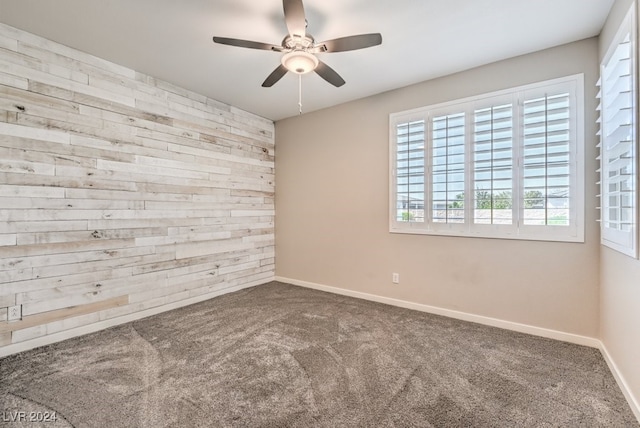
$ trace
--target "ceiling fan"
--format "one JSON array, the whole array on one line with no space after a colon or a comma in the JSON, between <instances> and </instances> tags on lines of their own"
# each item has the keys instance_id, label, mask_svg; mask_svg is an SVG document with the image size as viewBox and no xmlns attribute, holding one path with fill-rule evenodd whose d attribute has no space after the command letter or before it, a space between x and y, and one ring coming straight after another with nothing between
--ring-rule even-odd
<instances>
[{"instance_id":1,"label":"ceiling fan","mask_svg":"<svg viewBox=\"0 0 640 428\"><path fill-rule=\"evenodd\" d=\"M262 84L263 87L271 87L277 82L289 71L301 75L314 71L326 81L337 87L344 85L345 81L339 74L326 64L317 58L315 54L320 53L341 52L366 48L382 44L382 36L378 33L364 34L344 37L316 43L314 38L306 32L307 23L302 0L283 0L283 6L286 25L289 33L283 40L281 45L276 45L232 38L218 37L213 37L214 42L227 45L254 49L267 50L284 53L281 59L281 63L266 79Z\"/></svg>"}]
</instances>

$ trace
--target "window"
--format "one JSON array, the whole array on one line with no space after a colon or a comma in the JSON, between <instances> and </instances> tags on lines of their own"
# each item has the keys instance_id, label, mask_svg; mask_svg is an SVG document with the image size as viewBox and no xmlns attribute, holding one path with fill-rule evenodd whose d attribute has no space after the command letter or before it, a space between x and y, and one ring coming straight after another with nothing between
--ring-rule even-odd
<instances>
[{"instance_id":1,"label":"window","mask_svg":"<svg viewBox=\"0 0 640 428\"><path fill-rule=\"evenodd\" d=\"M584 241L583 112L583 76L575 75L569 77L390 115L390 196L390 232L580 242Z\"/></svg>"},{"instance_id":2,"label":"window","mask_svg":"<svg viewBox=\"0 0 640 428\"><path fill-rule=\"evenodd\" d=\"M599 103L600 119L600 142L601 228L601 243L633 257L637 257L637 192L636 187L637 179L637 145L635 119L636 115L635 38L635 32L632 7L607 52L601 66Z\"/></svg>"}]
</instances>

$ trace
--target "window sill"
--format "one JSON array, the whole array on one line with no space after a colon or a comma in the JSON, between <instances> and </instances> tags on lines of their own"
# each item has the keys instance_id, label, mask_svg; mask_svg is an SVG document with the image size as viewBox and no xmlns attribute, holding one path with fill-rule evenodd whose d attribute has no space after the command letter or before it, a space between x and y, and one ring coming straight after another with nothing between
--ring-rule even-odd
<instances>
[{"instance_id":1,"label":"window sill","mask_svg":"<svg viewBox=\"0 0 640 428\"><path fill-rule=\"evenodd\" d=\"M527 233L521 232L496 234L496 233L471 232L459 231L460 230L452 231L427 229L406 227L390 227L389 232L395 234L403 234L426 235L450 237L469 238L497 239L510 240L540 241L555 242L578 243L585 243L584 236L579 234L575 236L565 235L560 236L540 233Z\"/></svg>"}]
</instances>

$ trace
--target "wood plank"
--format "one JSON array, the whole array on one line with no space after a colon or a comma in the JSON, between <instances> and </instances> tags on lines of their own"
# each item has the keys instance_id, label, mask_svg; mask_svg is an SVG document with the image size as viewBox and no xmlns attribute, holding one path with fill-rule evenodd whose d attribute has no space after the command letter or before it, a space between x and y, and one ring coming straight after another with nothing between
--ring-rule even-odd
<instances>
[{"instance_id":1,"label":"wood plank","mask_svg":"<svg viewBox=\"0 0 640 428\"><path fill-rule=\"evenodd\" d=\"M4 35L0 34L0 48L15 51L17 51L18 47L18 43L16 39L15 38L11 38Z\"/></svg>"},{"instance_id":2,"label":"wood plank","mask_svg":"<svg viewBox=\"0 0 640 428\"><path fill-rule=\"evenodd\" d=\"M155 114L145 113L126 107L119 108L117 112L103 108L80 104L78 109L82 115L99 118L106 121L138 128L162 132L167 134L197 139L200 135L190 135L172 126L173 120L168 117Z\"/></svg>"},{"instance_id":3,"label":"wood plank","mask_svg":"<svg viewBox=\"0 0 640 428\"><path fill-rule=\"evenodd\" d=\"M33 221L25 222L21 221L7 222L0 222L0 233L27 233L48 232L79 231L84 231L88 230L88 221L60 221L52 222L48 221L44 222L37 222Z\"/></svg>"},{"instance_id":4,"label":"wood plank","mask_svg":"<svg viewBox=\"0 0 640 428\"><path fill-rule=\"evenodd\" d=\"M49 64L47 70L50 74L70 80L76 82L86 85L90 83L88 75L79 71L80 70L71 69L53 64Z\"/></svg>"},{"instance_id":5,"label":"wood plank","mask_svg":"<svg viewBox=\"0 0 640 428\"><path fill-rule=\"evenodd\" d=\"M135 106L135 99L131 96L122 95L74 81L50 74L34 67L29 67L28 64L20 64L16 62L9 62L6 55L1 55L3 51L0 51L0 67L4 67L11 74L18 77L24 77L28 79L58 87L76 92L98 97L131 107Z\"/></svg>"},{"instance_id":6,"label":"wood plank","mask_svg":"<svg viewBox=\"0 0 640 428\"><path fill-rule=\"evenodd\" d=\"M26 280L32 278L33 273L33 269L29 268L21 268L12 270L0 271L0 284L2 284L2 293L12 293L9 287L6 283L13 283L19 281Z\"/></svg>"},{"instance_id":7,"label":"wood plank","mask_svg":"<svg viewBox=\"0 0 640 428\"><path fill-rule=\"evenodd\" d=\"M206 180L209 178L209 174L205 172L201 172L197 171L164 167L160 167L145 165L137 163L135 169L138 174L151 175L156 175L164 177L170 176L172 177L189 178L197 180ZM96 168L110 171L121 172L126 172L131 170L131 164L121 162L117 162L98 159Z\"/></svg>"},{"instance_id":8,"label":"wood plank","mask_svg":"<svg viewBox=\"0 0 640 428\"><path fill-rule=\"evenodd\" d=\"M183 235L165 236L139 237L135 238L136 245L145 246L165 246L170 244L187 243L194 243L200 241L204 241L225 240L231 238L232 234L228 231L224 231L220 232L214 232L206 234L193 234Z\"/></svg>"},{"instance_id":9,"label":"wood plank","mask_svg":"<svg viewBox=\"0 0 640 428\"><path fill-rule=\"evenodd\" d=\"M224 285L224 279L219 277L212 276L206 273L199 273L194 275L195 279L188 280L184 279L174 284L168 285L164 287L150 290L145 290L139 293L131 293L130 300L132 303L171 296L167 301L175 301L172 299L183 300L193 295L191 291L205 288L209 291L211 286Z\"/></svg>"},{"instance_id":10,"label":"wood plank","mask_svg":"<svg viewBox=\"0 0 640 428\"><path fill-rule=\"evenodd\" d=\"M15 37L19 42L19 50L22 50L22 45L26 43L31 45L36 46L54 53L80 61L94 66L102 70L106 70L111 73L134 79L136 75L135 71L89 54L46 39L18 29L9 26L4 24L2 24L1 32L10 37Z\"/></svg>"},{"instance_id":11,"label":"wood plank","mask_svg":"<svg viewBox=\"0 0 640 428\"><path fill-rule=\"evenodd\" d=\"M137 219L123 219L101 220L88 220L88 230L103 230L129 228L168 227L182 226L199 225L203 225L203 218L196 217L184 218L172 218L159 218Z\"/></svg>"},{"instance_id":12,"label":"wood plank","mask_svg":"<svg viewBox=\"0 0 640 428\"><path fill-rule=\"evenodd\" d=\"M137 183L126 181L104 180L98 180L90 178L74 177L69 178L63 177L54 177L35 174L22 174L6 173L0 172L0 182L10 185L25 186L44 186L68 188L81 188L90 189L95 188L107 190L118 190L137 191Z\"/></svg>"},{"instance_id":13,"label":"wood plank","mask_svg":"<svg viewBox=\"0 0 640 428\"><path fill-rule=\"evenodd\" d=\"M117 258L110 258L98 260L88 260L80 264L68 261L64 263L34 267L32 270L31 278L54 278L62 276L81 274L109 269L115 270L133 267L150 263L161 262L175 259L175 254L170 252L162 253L157 251L141 255L130 255L127 259Z\"/></svg>"},{"instance_id":14,"label":"wood plank","mask_svg":"<svg viewBox=\"0 0 640 428\"><path fill-rule=\"evenodd\" d=\"M68 111L56 106L44 105L44 103L35 103L28 100L15 101L10 99L4 99L0 98L0 109L11 111L15 111L18 115L25 114L53 120L86 126L91 126L95 128L104 128L102 119L79 114L78 111Z\"/></svg>"},{"instance_id":15,"label":"wood plank","mask_svg":"<svg viewBox=\"0 0 640 428\"><path fill-rule=\"evenodd\" d=\"M79 199L71 201L69 199L39 198L34 198L25 197L15 198L7 197L3 199L5 208L10 209L27 209L66 210L71 209L96 210L140 210L145 208L145 202L137 200L105 200L97 199L81 200Z\"/></svg>"},{"instance_id":16,"label":"wood plank","mask_svg":"<svg viewBox=\"0 0 640 428\"><path fill-rule=\"evenodd\" d=\"M0 292L1 292L0 297L0 308L5 308L11 306L16 305L16 295L7 291L3 289Z\"/></svg>"},{"instance_id":17,"label":"wood plank","mask_svg":"<svg viewBox=\"0 0 640 428\"><path fill-rule=\"evenodd\" d=\"M197 271L211 269L211 259L208 255L203 257L197 257L181 259L180 260L174 259L167 260L156 262L141 264L133 268L133 274L134 276L150 272L167 271L167 275L169 275L173 272L180 271L185 268L190 268L194 266L198 267Z\"/></svg>"},{"instance_id":18,"label":"wood plank","mask_svg":"<svg viewBox=\"0 0 640 428\"><path fill-rule=\"evenodd\" d=\"M21 161L13 159L7 160L0 159L0 172L8 172L20 174L35 174L53 176L55 173L55 165L50 164L36 163L38 162Z\"/></svg>"},{"instance_id":19,"label":"wood plank","mask_svg":"<svg viewBox=\"0 0 640 428\"><path fill-rule=\"evenodd\" d=\"M32 315L24 316L21 320L17 321L0 322L0 334L10 332L12 332L57 321L95 312L124 305L128 303L128 296L119 296L113 298L107 299L97 302L81 305L74 306L47 312Z\"/></svg>"},{"instance_id":20,"label":"wood plank","mask_svg":"<svg viewBox=\"0 0 640 428\"><path fill-rule=\"evenodd\" d=\"M251 158L246 158L238 154L231 155L231 149L226 150L226 153L222 152L218 150L214 151L209 149L210 144L202 142L198 143L191 143L190 141L188 145L182 144L169 143L167 147L169 151L174 151L178 153L186 153L198 156L202 156L228 162L233 162L244 165L254 165L260 167L266 167L273 168L275 163L271 160L266 160Z\"/></svg>"},{"instance_id":21,"label":"wood plank","mask_svg":"<svg viewBox=\"0 0 640 428\"><path fill-rule=\"evenodd\" d=\"M53 64L71 70L77 71L87 76L91 76L98 77L102 79L110 79L117 81L132 82L129 84L134 85L133 76L136 74L125 68L120 68L117 70L103 67L92 61L87 61L81 55L72 57L72 56L50 50L36 44L21 40L18 45L18 52L29 57L36 58L46 64ZM92 59L96 57L87 56Z\"/></svg>"},{"instance_id":22,"label":"wood plank","mask_svg":"<svg viewBox=\"0 0 640 428\"><path fill-rule=\"evenodd\" d=\"M176 259L188 258L206 255L211 255L223 253L232 253L246 249L251 248L253 245L244 243L231 239L226 240L212 241L206 241L187 244L176 244Z\"/></svg>"},{"instance_id":23,"label":"wood plank","mask_svg":"<svg viewBox=\"0 0 640 428\"><path fill-rule=\"evenodd\" d=\"M119 261L114 265L126 266L127 260L123 260L136 256L153 254L155 250L151 247L143 247L139 248L133 247L132 248L90 251L82 251L70 253L58 253L26 257L10 257L0 259L0 271L21 269L26 268L37 268L55 265L74 264L82 264L95 261L113 260L124 259Z\"/></svg>"},{"instance_id":24,"label":"wood plank","mask_svg":"<svg viewBox=\"0 0 640 428\"><path fill-rule=\"evenodd\" d=\"M17 243L17 234L0 234L0 246L15 246Z\"/></svg>"},{"instance_id":25,"label":"wood plank","mask_svg":"<svg viewBox=\"0 0 640 428\"><path fill-rule=\"evenodd\" d=\"M128 239L111 239L107 240L95 239L91 241L81 241L53 243L0 247L0 259L30 257L51 254L69 254L77 252L97 251L95 250L107 251L115 249L123 249L135 247L135 239L132 238Z\"/></svg>"},{"instance_id":26,"label":"wood plank","mask_svg":"<svg viewBox=\"0 0 640 428\"><path fill-rule=\"evenodd\" d=\"M2 96L3 102L9 105L17 111L23 111L29 108L45 108L52 109L63 112L79 114L80 110L78 103L76 103L44 95L30 91L4 86L0 86L0 95Z\"/></svg>"},{"instance_id":27,"label":"wood plank","mask_svg":"<svg viewBox=\"0 0 640 428\"><path fill-rule=\"evenodd\" d=\"M34 128L28 126L12 124L0 122L0 134L11 136L28 138L41 141L48 141L65 144L69 144L70 139L68 134L63 132L47 129Z\"/></svg>"},{"instance_id":28,"label":"wood plank","mask_svg":"<svg viewBox=\"0 0 640 428\"><path fill-rule=\"evenodd\" d=\"M154 157L142 156L136 155L134 162L138 165L145 165L161 167L164 169L168 168L180 170L196 171L208 173L227 175L231 173L231 168L217 165L213 165L213 163L201 163L196 160L194 156L189 162Z\"/></svg>"},{"instance_id":29,"label":"wood plank","mask_svg":"<svg viewBox=\"0 0 640 428\"><path fill-rule=\"evenodd\" d=\"M101 148L87 147L74 143L79 139L75 136L70 136L71 145L62 144L40 141L28 138L17 137L5 135L0 135L0 147L16 150L28 151L31 153L40 153L48 155L55 159L55 164L66 164L62 161L73 162L82 165L87 165L87 161L95 166L95 159L99 158L120 161L132 161L133 156L129 154L120 152L116 152L114 146L108 143L102 145L112 149L102 150Z\"/></svg>"},{"instance_id":30,"label":"wood plank","mask_svg":"<svg viewBox=\"0 0 640 428\"><path fill-rule=\"evenodd\" d=\"M28 79L22 78L14 75L10 75L0 72L0 85L22 89L27 89L29 84Z\"/></svg>"},{"instance_id":31,"label":"wood plank","mask_svg":"<svg viewBox=\"0 0 640 428\"><path fill-rule=\"evenodd\" d=\"M194 196L190 193L160 192L142 192L118 191L95 189L64 189L64 196L68 199L89 199L93 197L103 200L138 201L180 201L185 203L193 200ZM221 190L215 194L220 194L224 195L229 193L229 191Z\"/></svg>"},{"instance_id":32,"label":"wood plank","mask_svg":"<svg viewBox=\"0 0 640 428\"><path fill-rule=\"evenodd\" d=\"M25 113L18 113L17 120L17 124L33 128L39 128L54 129L67 135L67 139L69 139L69 133L83 134L98 137L106 137L116 139L120 136L119 134L105 130L103 125L97 127L89 125L84 125L81 120L71 121L66 121L38 116Z\"/></svg>"},{"instance_id":33,"label":"wood plank","mask_svg":"<svg viewBox=\"0 0 640 428\"><path fill-rule=\"evenodd\" d=\"M134 136L129 136L125 139L113 138L113 136L98 136L76 135L71 135L71 144L86 148L115 152L128 155L131 160L133 158L132 154L139 154L170 158L176 158L187 159L182 155L177 153L167 154L167 144L161 141L151 140ZM131 162L128 158L126 161Z\"/></svg>"},{"instance_id":34,"label":"wood plank","mask_svg":"<svg viewBox=\"0 0 640 428\"><path fill-rule=\"evenodd\" d=\"M47 332L46 325L37 325L32 327L31 327L9 333L11 336L12 343L17 343L38 338L41 337L46 336Z\"/></svg>"},{"instance_id":35,"label":"wood plank","mask_svg":"<svg viewBox=\"0 0 640 428\"><path fill-rule=\"evenodd\" d=\"M56 232L24 233L17 234L16 245L48 244L53 243L76 242L89 241L93 239L138 239L142 237L161 236L168 236L168 228L164 227L156 227L154 228L120 229L102 230L86 230L78 231Z\"/></svg>"},{"instance_id":36,"label":"wood plank","mask_svg":"<svg viewBox=\"0 0 640 428\"><path fill-rule=\"evenodd\" d=\"M180 135L167 134L147 129L136 129L136 136L140 137L143 141L155 141L167 143L163 146L168 148L168 143L189 147L203 148L213 152L230 153L230 145L217 144L199 139L190 138L192 134L184 132ZM174 150L175 153L182 154L186 153L179 150Z\"/></svg>"},{"instance_id":37,"label":"wood plank","mask_svg":"<svg viewBox=\"0 0 640 428\"><path fill-rule=\"evenodd\" d=\"M100 321L100 316L101 312L91 312L93 313L86 314L51 322L46 325L46 331L48 335L71 329L98 322Z\"/></svg>"},{"instance_id":38,"label":"wood plank","mask_svg":"<svg viewBox=\"0 0 640 428\"><path fill-rule=\"evenodd\" d=\"M29 282L26 289L15 294L15 303L24 305L24 311L40 312L38 308L49 310L55 304L66 306L75 299L81 301L103 297L107 294L124 294L133 289L129 285L131 269L122 269L119 275L108 276L103 273L102 277L90 278L84 281L67 284L60 281L55 287L33 288ZM166 274L162 272L151 272L137 276L135 287L141 287L145 283L151 283L156 282L158 286L165 280Z\"/></svg>"},{"instance_id":39,"label":"wood plank","mask_svg":"<svg viewBox=\"0 0 640 428\"><path fill-rule=\"evenodd\" d=\"M71 101L80 105L91 107L101 110L120 114L124 116L167 125L172 125L173 119L169 117L142 111L125 105L113 103L91 95L78 93L60 88L40 82L29 82L28 90L32 92L64 100Z\"/></svg>"},{"instance_id":40,"label":"wood plank","mask_svg":"<svg viewBox=\"0 0 640 428\"><path fill-rule=\"evenodd\" d=\"M0 160L8 161L27 162L32 162L41 163L46 165L55 166L56 155L42 151L32 151L21 148L7 147L0 145ZM3 136L8 140L10 137ZM12 137L11 139L15 141Z\"/></svg>"},{"instance_id":41,"label":"wood plank","mask_svg":"<svg viewBox=\"0 0 640 428\"><path fill-rule=\"evenodd\" d=\"M74 306L98 302L103 300L125 295L129 295L142 290L158 287L163 287L166 280L163 278L159 279L152 279L145 281L141 280L133 284L128 280L119 280L107 287L103 287L89 291L85 291L87 287L74 287L77 292L72 294L65 294L58 298L51 298L34 302L22 303L22 310L23 316L35 315L44 312L48 312Z\"/></svg>"},{"instance_id":42,"label":"wood plank","mask_svg":"<svg viewBox=\"0 0 640 428\"><path fill-rule=\"evenodd\" d=\"M94 264L95 269L90 272L78 273L77 272L60 275L52 275L45 277L41 276L23 281L17 280L9 284L3 285L3 292L24 297L25 293L29 293L41 290L58 289L84 283L91 283L95 285L104 281L116 278L124 278L132 276L132 267L114 268L112 269L107 266L100 267Z\"/></svg>"}]
</instances>

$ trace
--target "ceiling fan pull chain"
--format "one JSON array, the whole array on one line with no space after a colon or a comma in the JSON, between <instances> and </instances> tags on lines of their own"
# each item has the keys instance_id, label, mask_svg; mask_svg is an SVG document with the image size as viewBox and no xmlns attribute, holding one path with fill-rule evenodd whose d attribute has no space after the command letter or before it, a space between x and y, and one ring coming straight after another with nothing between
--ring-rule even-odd
<instances>
[{"instance_id":1,"label":"ceiling fan pull chain","mask_svg":"<svg viewBox=\"0 0 640 428\"><path fill-rule=\"evenodd\" d=\"M299 100L298 104L299 108L299 115L302 115L302 74L298 74L299 78Z\"/></svg>"}]
</instances>

